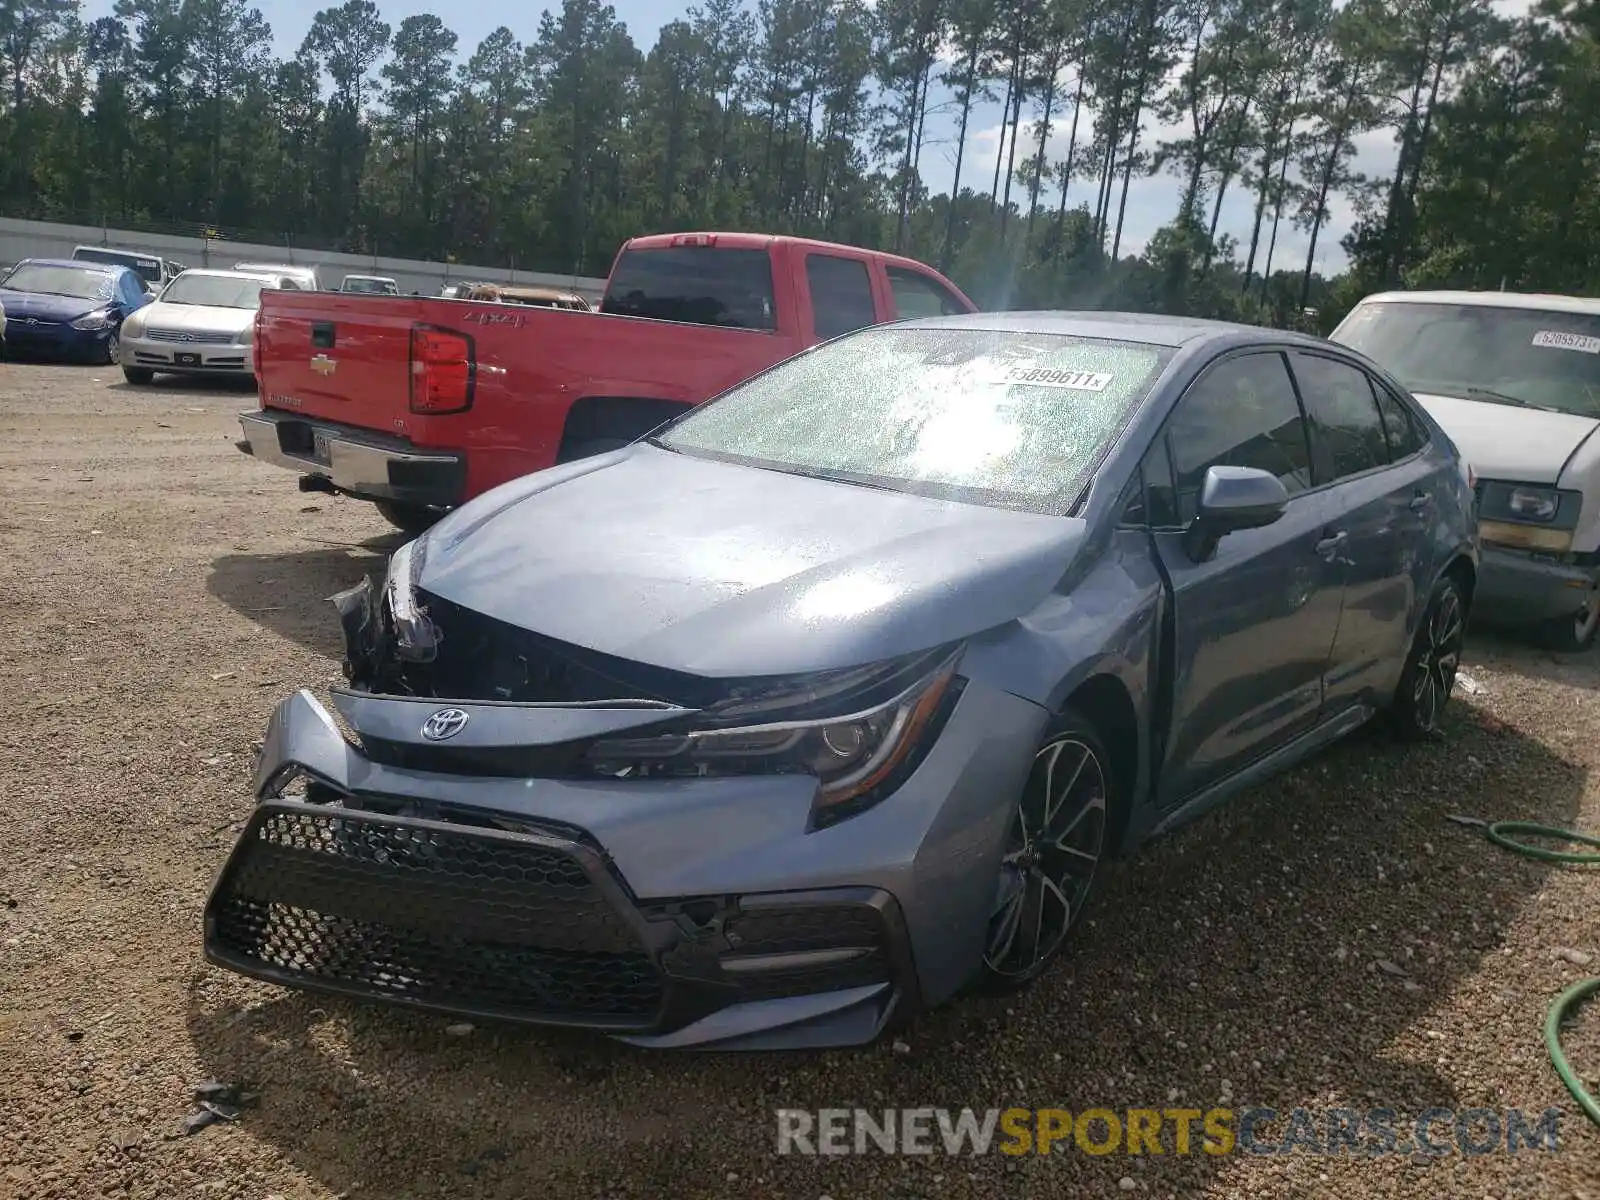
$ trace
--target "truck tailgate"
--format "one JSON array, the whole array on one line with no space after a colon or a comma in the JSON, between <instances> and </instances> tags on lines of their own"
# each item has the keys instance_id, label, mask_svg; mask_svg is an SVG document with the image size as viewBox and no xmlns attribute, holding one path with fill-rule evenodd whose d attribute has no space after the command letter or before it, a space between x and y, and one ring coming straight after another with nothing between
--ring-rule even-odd
<instances>
[{"instance_id":1,"label":"truck tailgate","mask_svg":"<svg viewBox=\"0 0 1600 1200\"><path fill-rule=\"evenodd\" d=\"M339 296L331 293L264 290L256 329L259 390L262 406L390 434L403 430L407 424L411 328L422 318L421 298Z\"/></svg>"}]
</instances>

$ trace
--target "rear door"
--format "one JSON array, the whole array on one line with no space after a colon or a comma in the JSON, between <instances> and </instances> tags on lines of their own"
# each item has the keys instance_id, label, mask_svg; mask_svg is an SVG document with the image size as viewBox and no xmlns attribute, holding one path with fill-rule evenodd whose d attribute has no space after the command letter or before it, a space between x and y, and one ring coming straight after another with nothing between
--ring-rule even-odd
<instances>
[{"instance_id":1,"label":"rear door","mask_svg":"<svg viewBox=\"0 0 1600 1200\"><path fill-rule=\"evenodd\" d=\"M1161 783L1162 802L1176 805L1314 727L1322 711L1323 679L1338 626L1343 587L1343 567L1320 550L1330 510L1328 494L1314 488L1307 426L1283 355L1275 350L1231 355L1210 366L1183 395L1145 463L1153 537L1174 594L1173 713ZM1184 531L1194 518L1204 475L1212 465L1252 466L1273 472L1291 494L1286 514L1275 524L1224 536L1210 561L1195 563L1184 548Z\"/></svg>"},{"instance_id":2,"label":"rear door","mask_svg":"<svg viewBox=\"0 0 1600 1200\"><path fill-rule=\"evenodd\" d=\"M1385 702L1409 647L1410 616L1419 600L1418 589L1431 572L1431 540L1423 535L1431 500L1429 465L1412 449L1395 462L1372 377L1355 363L1332 355L1296 350L1290 360L1310 422L1316 475L1331 499L1330 536L1342 539L1338 552L1346 567L1345 601L1328 671L1327 705L1332 709L1359 702L1377 705Z\"/></svg>"}]
</instances>

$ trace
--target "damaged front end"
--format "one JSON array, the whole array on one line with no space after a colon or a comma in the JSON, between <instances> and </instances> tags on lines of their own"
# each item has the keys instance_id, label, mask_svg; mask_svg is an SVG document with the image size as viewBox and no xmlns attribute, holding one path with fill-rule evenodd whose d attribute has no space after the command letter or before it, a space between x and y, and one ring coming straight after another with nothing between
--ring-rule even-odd
<instances>
[{"instance_id":1,"label":"damaged front end","mask_svg":"<svg viewBox=\"0 0 1600 1200\"><path fill-rule=\"evenodd\" d=\"M335 715L305 691L281 704L266 737L256 785L258 804L207 901L205 945L209 960L260 979L466 1015L593 1028L650 1045L792 1046L860 1043L877 1035L895 1012L921 1002L909 932L892 887L908 855L890 851L885 871L796 851L803 840L889 795L927 753L961 689L953 647L868 666L802 676L709 680L572 646L475 612L418 587L426 540L398 551L380 585L369 578L334 598L345 634L348 687L333 690ZM438 740L427 731L432 720L451 713L457 730Z\"/></svg>"}]
</instances>

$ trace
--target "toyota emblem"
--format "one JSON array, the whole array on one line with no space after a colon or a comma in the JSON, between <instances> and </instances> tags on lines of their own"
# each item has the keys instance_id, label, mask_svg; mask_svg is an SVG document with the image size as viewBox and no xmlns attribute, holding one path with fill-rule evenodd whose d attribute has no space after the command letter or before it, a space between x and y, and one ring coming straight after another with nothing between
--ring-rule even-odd
<instances>
[{"instance_id":1,"label":"toyota emblem","mask_svg":"<svg viewBox=\"0 0 1600 1200\"><path fill-rule=\"evenodd\" d=\"M421 736L426 740L437 742L447 740L458 734L468 724L469 714L458 708L445 708L434 712L425 720L421 728Z\"/></svg>"}]
</instances>

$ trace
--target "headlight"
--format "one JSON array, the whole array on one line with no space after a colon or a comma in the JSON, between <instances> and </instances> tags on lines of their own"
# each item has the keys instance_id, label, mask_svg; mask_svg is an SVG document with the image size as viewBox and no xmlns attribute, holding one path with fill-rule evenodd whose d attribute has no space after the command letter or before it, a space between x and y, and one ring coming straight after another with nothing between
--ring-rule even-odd
<instances>
[{"instance_id":1,"label":"headlight","mask_svg":"<svg viewBox=\"0 0 1600 1200\"><path fill-rule=\"evenodd\" d=\"M96 331L105 329L113 323L113 317L109 310L102 309L85 315L71 322L73 328L82 331Z\"/></svg>"},{"instance_id":2,"label":"headlight","mask_svg":"<svg viewBox=\"0 0 1600 1200\"><path fill-rule=\"evenodd\" d=\"M423 537L402 545L391 557L383 592L395 641L395 650L398 657L410 661L423 662L432 661L437 651L437 634L426 612L415 603L415 584L420 575L426 551Z\"/></svg>"},{"instance_id":3,"label":"headlight","mask_svg":"<svg viewBox=\"0 0 1600 1200\"><path fill-rule=\"evenodd\" d=\"M123 337L138 337L143 335L146 319L144 312L138 312L125 319L122 329Z\"/></svg>"},{"instance_id":4,"label":"headlight","mask_svg":"<svg viewBox=\"0 0 1600 1200\"><path fill-rule=\"evenodd\" d=\"M587 759L596 773L622 778L656 778L803 773L815 776L820 784L815 806L832 817L854 802L866 800L901 771L934 733L945 699L952 694L956 656L952 655L895 696L869 708L835 717L773 722L727 729L704 729L645 738L604 740L591 747Z\"/></svg>"},{"instance_id":5,"label":"headlight","mask_svg":"<svg viewBox=\"0 0 1600 1200\"><path fill-rule=\"evenodd\" d=\"M1560 498L1557 490L1545 488L1516 487L1511 491L1508 500L1508 509L1512 515L1526 520L1549 521L1555 517L1560 505Z\"/></svg>"},{"instance_id":6,"label":"headlight","mask_svg":"<svg viewBox=\"0 0 1600 1200\"><path fill-rule=\"evenodd\" d=\"M234 340L235 344L244 345L249 345L253 342L254 328L252 324L237 333Z\"/></svg>"}]
</instances>

